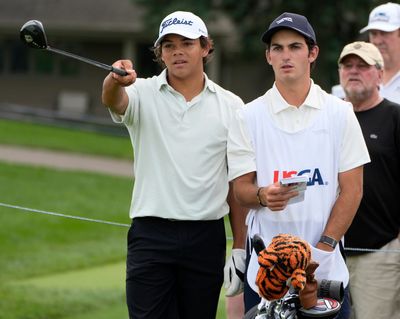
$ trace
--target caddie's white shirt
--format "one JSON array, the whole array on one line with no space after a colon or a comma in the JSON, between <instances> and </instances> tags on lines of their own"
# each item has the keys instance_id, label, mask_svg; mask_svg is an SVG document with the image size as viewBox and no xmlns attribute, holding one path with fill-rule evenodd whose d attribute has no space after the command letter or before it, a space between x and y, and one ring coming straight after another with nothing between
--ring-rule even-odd
<instances>
[{"instance_id":1,"label":"caddie's white shirt","mask_svg":"<svg viewBox=\"0 0 400 319\"><path fill-rule=\"evenodd\" d=\"M145 79L137 79L134 84L126 88L129 99L129 104L123 117L111 112L114 121L124 123L129 132L134 151L134 161L135 183L130 211L130 218L149 216L180 220L213 220L221 218L228 213L229 208L226 200L228 191L227 144L228 128L237 110L244 105L239 97L215 84L205 76L205 86L203 91L190 102L186 102L184 97L168 85L165 69L160 75Z\"/></svg>"},{"instance_id":2,"label":"caddie's white shirt","mask_svg":"<svg viewBox=\"0 0 400 319\"><path fill-rule=\"evenodd\" d=\"M324 102L326 92L323 90L311 80L311 87L309 93L304 102L300 107L294 107L286 102L277 89L275 84L263 97L268 103L266 107L275 124L281 129L287 132L292 133L305 129L318 114ZM233 125L230 131L228 150L229 160L229 179L232 180L237 177L256 170L254 151L241 113L239 112L236 116L237 120L233 122ZM361 143L360 140L360 127L352 109L347 108L346 116L347 120L347 124L344 130L341 154L339 165L339 172L343 172L355 167L353 163L359 163L360 154L364 154L365 148L365 142L361 135Z\"/></svg>"},{"instance_id":3,"label":"caddie's white shirt","mask_svg":"<svg viewBox=\"0 0 400 319\"><path fill-rule=\"evenodd\" d=\"M389 82L384 85L381 85L380 90L380 92L381 96L395 103L396 103L400 104L400 69L396 74Z\"/></svg>"},{"instance_id":4,"label":"caddie's white shirt","mask_svg":"<svg viewBox=\"0 0 400 319\"><path fill-rule=\"evenodd\" d=\"M251 210L247 220L249 236L259 233L268 244L273 237L279 233L290 233L301 237L308 241L312 247L312 257L321 264L316 273L316 278L321 279L341 280L346 286L348 282L348 272L338 247L331 253L314 248L325 227L338 193L338 173L360 166L369 161L367 149L357 120L350 104L328 94L312 82L310 91L303 105L297 108L286 103L275 86L263 96L246 105L239 113L239 121L232 128L228 144L232 151L228 153L229 166L232 172L231 179L242 175L255 166L257 173L257 185L266 186L285 176L308 173L310 177L304 202L288 205L286 209L280 212L273 212L266 208ZM254 252L251 258L248 271L248 280L251 287L256 291L255 278L258 268L257 258ZM235 165L241 160L240 165Z\"/></svg>"}]
</instances>

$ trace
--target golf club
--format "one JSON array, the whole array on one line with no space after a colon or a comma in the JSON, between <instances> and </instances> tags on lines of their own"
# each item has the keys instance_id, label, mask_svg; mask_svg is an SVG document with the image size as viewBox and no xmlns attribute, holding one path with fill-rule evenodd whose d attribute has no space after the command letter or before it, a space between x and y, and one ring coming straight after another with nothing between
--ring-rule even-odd
<instances>
[{"instance_id":1,"label":"golf club","mask_svg":"<svg viewBox=\"0 0 400 319\"><path fill-rule=\"evenodd\" d=\"M129 75L126 71L103 63L79 56L65 51L53 48L48 45L46 36L43 25L40 21L36 20L30 20L24 24L21 28L20 33L20 39L27 45L32 48L37 49L47 50L53 52L90 64L117 74L122 76Z\"/></svg>"}]
</instances>

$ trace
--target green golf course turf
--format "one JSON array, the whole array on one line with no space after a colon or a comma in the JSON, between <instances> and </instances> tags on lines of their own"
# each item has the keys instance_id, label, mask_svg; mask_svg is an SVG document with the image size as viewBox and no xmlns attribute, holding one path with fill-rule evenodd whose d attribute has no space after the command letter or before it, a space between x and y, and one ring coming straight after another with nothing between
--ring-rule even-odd
<instances>
[{"instance_id":1,"label":"green golf course turf","mask_svg":"<svg viewBox=\"0 0 400 319\"><path fill-rule=\"evenodd\" d=\"M125 264L127 227L120 227L24 211L0 206L0 319L128 319L125 301ZM77 171L69 171L0 162L0 203L88 218L111 221L124 224L130 224L128 214L133 184L132 179ZM109 156L126 159L131 157L131 146L128 138L113 137L99 134L4 120L0 120L0 129L3 133L0 142L5 144L63 150L75 153L85 153ZM217 315L218 319L225 318L225 299L222 291ZM228 219L226 219L227 237L231 236ZM229 255L232 242L228 241L227 251Z\"/></svg>"},{"instance_id":2,"label":"green golf course turf","mask_svg":"<svg viewBox=\"0 0 400 319\"><path fill-rule=\"evenodd\" d=\"M108 294L111 292L122 295L119 302L108 305L102 305L100 310L94 309L89 310L83 313L65 317L65 319L99 319L120 318L118 319L128 318L124 297L125 261L120 262L112 264L89 268L75 271L71 271L32 278L24 280L13 282L12 286L21 286L27 288L39 288L39 290L43 290L56 291L54 290L66 291L71 294L78 290L80 294L87 292L88 293L95 291L98 293ZM224 318L225 312L225 306L223 293L221 293L217 318Z\"/></svg>"},{"instance_id":3,"label":"green golf course turf","mask_svg":"<svg viewBox=\"0 0 400 319\"><path fill-rule=\"evenodd\" d=\"M27 279L20 281L24 285L32 285L41 288L53 288L69 290L78 289L97 290L110 290L108 289L124 290L125 280L125 260L117 263L98 266L59 273ZM18 285L18 281L13 283Z\"/></svg>"}]
</instances>

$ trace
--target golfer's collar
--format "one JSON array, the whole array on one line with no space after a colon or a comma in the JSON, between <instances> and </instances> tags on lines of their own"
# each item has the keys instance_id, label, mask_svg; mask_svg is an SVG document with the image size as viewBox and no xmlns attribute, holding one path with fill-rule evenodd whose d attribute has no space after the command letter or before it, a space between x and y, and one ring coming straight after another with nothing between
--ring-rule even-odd
<instances>
[{"instance_id":1,"label":"golfer's collar","mask_svg":"<svg viewBox=\"0 0 400 319\"><path fill-rule=\"evenodd\" d=\"M282 96L277 88L275 82L271 90L272 103L272 111L274 114L278 114L280 112L293 107L293 106L286 102L286 101ZM302 107L308 107L312 108L319 109L321 108L320 101L318 97L318 95L316 87L314 84L313 80L311 78L311 83L310 90L304 102L301 106Z\"/></svg>"},{"instance_id":2,"label":"golfer's collar","mask_svg":"<svg viewBox=\"0 0 400 319\"><path fill-rule=\"evenodd\" d=\"M216 92L215 83L210 80L209 79L206 73L202 73L204 74L205 82L204 91L207 87L211 92L215 93Z\"/></svg>"},{"instance_id":3,"label":"golfer's collar","mask_svg":"<svg viewBox=\"0 0 400 319\"><path fill-rule=\"evenodd\" d=\"M169 85L167 81L167 71L168 70L164 69L157 78L157 84L158 90L162 90L160 89L164 86L168 86Z\"/></svg>"},{"instance_id":4,"label":"golfer's collar","mask_svg":"<svg viewBox=\"0 0 400 319\"><path fill-rule=\"evenodd\" d=\"M167 69L164 69L161 73L157 78L157 84L158 90L161 90L163 86L164 87L170 87L168 82L167 79ZM211 82L205 72L204 74L203 72L205 80L205 85L203 91L207 89L214 93L216 92L215 83Z\"/></svg>"}]
</instances>

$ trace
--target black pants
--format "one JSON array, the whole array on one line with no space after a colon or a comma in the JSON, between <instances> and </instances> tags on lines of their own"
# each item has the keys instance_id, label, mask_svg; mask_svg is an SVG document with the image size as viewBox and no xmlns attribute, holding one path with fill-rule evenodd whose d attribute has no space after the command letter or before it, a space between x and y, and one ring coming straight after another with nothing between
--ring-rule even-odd
<instances>
[{"instance_id":1,"label":"black pants","mask_svg":"<svg viewBox=\"0 0 400 319\"><path fill-rule=\"evenodd\" d=\"M153 319L161 318L166 319L191 319L195 318L204 319L215 319L221 286L223 281L223 269L225 261L226 245L226 239L223 219L212 221L174 221L152 217L134 218L128 234L128 245L126 291L127 302L130 319L146 318Z\"/></svg>"}]
</instances>

